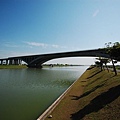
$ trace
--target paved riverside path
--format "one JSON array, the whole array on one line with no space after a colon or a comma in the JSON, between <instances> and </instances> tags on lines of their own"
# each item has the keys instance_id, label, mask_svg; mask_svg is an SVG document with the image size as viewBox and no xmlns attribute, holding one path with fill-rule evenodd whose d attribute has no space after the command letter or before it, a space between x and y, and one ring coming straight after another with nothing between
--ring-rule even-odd
<instances>
[{"instance_id":1,"label":"paved riverside path","mask_svg":"<svg viewBox=\"0 0 120 120\"><path fill-rule=\"evenodd\" d=\"M50 119L48 115L45 119L46 120L71 120L71 115L78 111L79 108L78 107L80 103L80 99L78 100L74 100L75 97L78 96L82 95L84 89L86 84L86 80L89 80L86 78L90 76L89 69L87 69L84 73L74 84L66 95L57 106L52 112L52 113L49 114L52 115L52 119L51 117Z\"/></svg>"}]
</instances>

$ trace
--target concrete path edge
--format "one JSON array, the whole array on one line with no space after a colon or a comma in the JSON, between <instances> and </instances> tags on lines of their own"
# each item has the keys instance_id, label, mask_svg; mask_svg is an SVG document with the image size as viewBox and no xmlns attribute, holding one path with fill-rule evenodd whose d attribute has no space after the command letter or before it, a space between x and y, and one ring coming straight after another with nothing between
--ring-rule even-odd
<instances>
[{"instance_id":1,"label":"concrete path edge","mask_svg":"<svg viewBox=\"0 0 120 120\"><path fill-rule=\"evenodd\" d=\"M40 115L40 117L36 120L44 120L47 116L48 118L50 114L54 109L60 102L69 91L74 84L75 84L78 79L64 92L64 93L54 101L52 105L49 107L48 108L45 112L44 111L42 115Z\"/></svg>"}]
</instances>

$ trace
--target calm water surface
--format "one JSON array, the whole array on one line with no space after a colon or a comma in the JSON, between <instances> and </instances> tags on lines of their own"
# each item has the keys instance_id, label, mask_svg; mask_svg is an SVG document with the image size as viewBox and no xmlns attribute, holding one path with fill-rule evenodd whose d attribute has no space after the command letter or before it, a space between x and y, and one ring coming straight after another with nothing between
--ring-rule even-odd
<instances>
[{"instance_id":1,"label":"calm water surface","mask_svg":"<svg viewBox=\"0 0 120 120\"><path fill-rule=\"evenodd\" d=\"M0 120L36 120L39 116L41 114L47 109L47 107L51 105L72 83L77 79L78 79L81 74L85 71L87 67L85 66L80 66L78 67L55 67L51 68L35 69L0 69Z\"/></svg>"}]
</instances>

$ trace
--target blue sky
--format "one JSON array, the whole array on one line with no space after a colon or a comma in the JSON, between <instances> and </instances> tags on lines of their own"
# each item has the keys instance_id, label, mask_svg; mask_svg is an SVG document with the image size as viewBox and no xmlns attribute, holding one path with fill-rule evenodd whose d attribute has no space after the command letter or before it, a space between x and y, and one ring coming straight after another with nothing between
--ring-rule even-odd
<instances>
[{"instance_id":1,"label":"blue sky","mask_svg":"<svg viewBox=\"0 0 120 120\"><path fill-rule=\"evenodd\" d=\"M100 48L105 46L105 43L112 42L120 42L120 24L119 26L120 18L120 0L0 0L0 54L0 58L4 58L12 56L27 55L36 54L51 53L71 51L91 49ZM66 59L60 59L55 62L68 63L76 63L89 64L91 63L96 59L92 58L72 58Z\"/></svg>"}]
</instances>

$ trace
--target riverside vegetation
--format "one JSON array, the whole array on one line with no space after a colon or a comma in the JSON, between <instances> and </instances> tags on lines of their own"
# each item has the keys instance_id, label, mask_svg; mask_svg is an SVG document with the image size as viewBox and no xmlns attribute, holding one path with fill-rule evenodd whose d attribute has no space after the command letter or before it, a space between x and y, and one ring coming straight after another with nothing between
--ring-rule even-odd
<instances>
[{"instance_id":1,"label":"riverside vegetation","mask_svg":"<svg viewBox=\"0 0 120 120\"><path fill-rule=\"evenodd\" d=\"M0 65L0 69L13 69L16 68L14 69L19 68L27 68L27 66L25 65Z\"/></svg>"},{"instance_id":2,"label":"riverside vegetation","mask_svg":"<svg viewBox=\"0 0 120 120\"><path fill-rule=\"evenodd\" d=\"M114 72L105 70L101 71L102 70L98 67L92 66L91 67L87 69L83 75L78 79L67 94L62 100L59 104L53 111L51 114L52 116L52 118L46 118L46 120L52 119L53 120L97 120L119 120L120 118L120 75L119 71L117 75L114 74Z\"/></svg>"},{"instance_id":3,"label":"riverside vegetation","mask_svg":"<svg viewBox=\"0 0 120 120\"><path fill-rule=\"evenodd\" d=\"M65 67L69 66L67 67L72 66L85 66L83 65L79 65L69 64L71 65L67 64L43 64L43 67ZM29 68L25 65L0 65L0 69L7 69L20 68Z\"/></svg>"}]
</instances>

